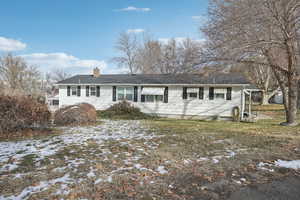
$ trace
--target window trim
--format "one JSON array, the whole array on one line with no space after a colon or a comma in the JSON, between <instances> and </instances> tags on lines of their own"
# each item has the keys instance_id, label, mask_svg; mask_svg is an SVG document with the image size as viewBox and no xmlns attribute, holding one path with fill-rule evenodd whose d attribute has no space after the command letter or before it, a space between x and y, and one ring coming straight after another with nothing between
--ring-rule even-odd
<instances>
[{"instance_id":1,"label":"window trim","mask_svg":"<svg viewBox=\"0 0 300 200\"><path fill-rule=\"evenodd\" d=\"M134 87L128 86L118 86L116 89L116 97L117 101L134 101ZM119 89L120 89L122 88L124 92L123 94L124 98L123 99L119 99ZM131 99L127 99L127 94L129 94L128 90L129 91L130 90Z\"/></svg>"},{"instance_id":2,"label":"window trim","mask_svg":"<svg viewBox=\"0 0 300 200\"><path fill-rule=\"evenodd\" d=\"M226 100L227 92L227 88L215 88L214 90L214 94L213 97L214 95L214 100L222 101ZM222 95L223 97L224 98L217 97L217 95ZM221 90L221 92L218 92L218 90Z\"/></svg>"},{"instance_id":3,"label":"window trim","mask_svg":"<svg viewBox=\"0 0 300 200\"><path fill-rule=\"evenodd\" d=\"M96 90L96 86L95 85L91 85L89 88L89 93L90 91L89 96L94 97L96 97L97 93ZM94 88L94 91L92 91L92 88ZM91 93L94 92L94 95Z\"/></svg>"},{"instance_id":4,"label":"window trim","mask_svg":"<svg viewBox=\"0 0 300 200\"><path fill-rule=\"evenodd\" d=\"M145 100L142 102L149 103L164 103L164 95L143 95ZM147 96L152 96L153 97L153 101L147 101ZM158 97L162 97L161 100L158 100Z\"/></svg>"}]
</instances>

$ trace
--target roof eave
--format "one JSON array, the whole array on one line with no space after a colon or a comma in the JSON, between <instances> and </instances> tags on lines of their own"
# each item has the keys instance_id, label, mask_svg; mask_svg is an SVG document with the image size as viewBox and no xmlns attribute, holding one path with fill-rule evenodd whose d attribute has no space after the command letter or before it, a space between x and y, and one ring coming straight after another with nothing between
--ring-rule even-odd
<instances>
[{"instance_id":1,"label":"roof eave","mask_svg":"<svg viewBox=\"0 0 300 200\"><path fill-rule=\"evenodd\" d=\"M248 86L251 84L247 83L222 83L218 84L214 83L198 84L194 83L196 84L183 83L185 84L162 84L164 83L158 84L149 84L145 83L141 84L125 83L84 83L86 84L80 83L58 83L54 85L56 86L60 86L75 85L96 85L113 86L125 85L134 86L171 86L206 86L210 85L227 86Z\"/></svg>"}]
</instances>

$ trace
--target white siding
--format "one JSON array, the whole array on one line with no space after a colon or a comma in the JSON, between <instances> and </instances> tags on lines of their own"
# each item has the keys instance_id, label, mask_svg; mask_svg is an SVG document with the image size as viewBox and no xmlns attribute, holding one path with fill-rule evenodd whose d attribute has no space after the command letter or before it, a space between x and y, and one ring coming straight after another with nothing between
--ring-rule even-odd
<instances>
[{"instance_id":1,"label":"white siding","mask_svg":"<svg viewBox=\"0 0 300 200\"><path fill-rule=\"evenodd\" d=\"M141 92L141 86L139 89L138 102L134 103L133 104L141 109L141 111L146 113L153 114L163 115L196 116L211 116L230 117L233 107L237 106L241 108L241 101L242 87L232 87L232 100L209 100L209 87L204 87L204 100L196 99L189 99L185 100L182 98L183 88L182 86L168 86L168 103L158 102L153 103L147 102L141 102L140 96ZM73 96L67 96L67 86L59 86L59 93L60 107L73 104L85 102L91 104L95 106L97 110L105 110L110 106L116 103L112 101L112 86L102 85L100 91L100 97L86 97L86 93L85 86L81 86L81 97Z\"/></svg>"}]
</instances>

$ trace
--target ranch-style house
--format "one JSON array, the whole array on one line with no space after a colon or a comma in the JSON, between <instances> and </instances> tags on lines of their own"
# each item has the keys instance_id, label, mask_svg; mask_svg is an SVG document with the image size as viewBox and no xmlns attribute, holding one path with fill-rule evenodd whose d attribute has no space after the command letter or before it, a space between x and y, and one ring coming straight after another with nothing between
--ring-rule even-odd
<instances>
[{"instance_id":1,"label":"ranch-style house","mask_svg":"<svg viewBox=\"0 0 300 200\"><path fill-rule=\"evenodd\" d=\"M125 100L131 103L145 113L166 117L197 118L208 118L213 117L228 118L232 117L233 108L239 108L242 117L245 111L245 96L249 83L242 74L230 73L217 73L208 75L190 74L118 74L112 75L100 74L99 68L95 68L92 75L77 75L57 83L59 90L59 107L81 103L88 103L93 105L98 110L104 110L116 103Z\"/></svg>"}]
</instances>

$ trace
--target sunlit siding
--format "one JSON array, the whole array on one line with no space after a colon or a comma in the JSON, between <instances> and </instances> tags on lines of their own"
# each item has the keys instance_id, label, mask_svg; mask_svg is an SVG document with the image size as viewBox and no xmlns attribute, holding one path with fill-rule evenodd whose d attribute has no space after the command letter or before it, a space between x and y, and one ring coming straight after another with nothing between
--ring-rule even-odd
<instances>
[{"instance_id":1,"label":"sunlit siding","mask_svg":"<svg viewBox=\"0 0 300 200\"><path fill-rule=\"evenodd\" d=\"M242 87L238 86L232 87L232 100L209 100L209 87L204 87L204 100L196 99L187 99L185 100L182 98L183 88L182 86L168 86L169 90L168 103L159 102L153 103L146 102L141 102L140 96L141 92L141 87L139 87L139 97L138 102L134 103L133 104L141 109L141 111L147 113L151 114L177 116L200 116L207 117L211 116L230 117L232 112L233 107L241 107L241 102ZM86 93L85 86L81 86L81 97L73 96L67 96L67 86L61 85L59 88L59 93L60 107L73 104L85 102L91 104L95 106L97 110L105 110L110 106L116 103L112 101L112 86L102 85L100 92L100 97L90 96L86 98ZM212 85L211 87L217 87Z\"/></svg>"}]
</instances>

